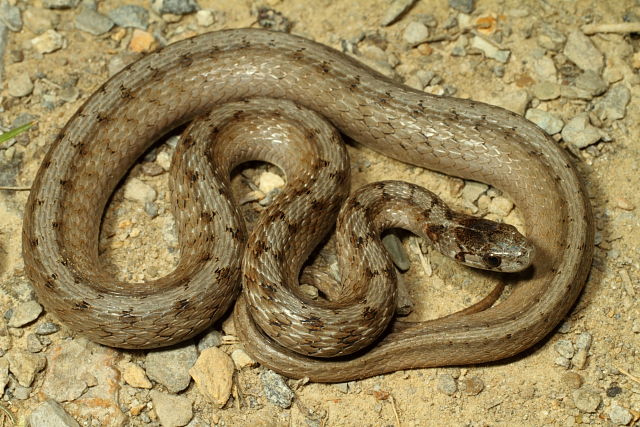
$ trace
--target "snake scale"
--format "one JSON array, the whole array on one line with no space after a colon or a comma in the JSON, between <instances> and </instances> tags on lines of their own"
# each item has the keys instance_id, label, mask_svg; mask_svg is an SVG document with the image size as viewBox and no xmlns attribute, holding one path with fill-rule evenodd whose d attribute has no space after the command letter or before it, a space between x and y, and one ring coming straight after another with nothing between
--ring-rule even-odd
<instances>
[{"instance_id":1,"label":"snake scale","mask_svg":"<svg viewBox=\"0 0 640 427\"><path fill-rule=\"evenodd\" d=\"M23 249L26 270L42 303L72 329L106 345L127 348L153 348L179 342L197 334L221 316L237 298L241 271L232 268L247 243L243 224L232 204L191 203L213 192L229 196L228 182L206 186L204 176L220 173L196 161L178 161L172 172L181 256L177 269L165 277L133 286L116 281L101 269L98 257L98 235L105 206L119 181L152 143L171 130L223 104L254 98L286 99L306 114L319 115L361 144L406 163L493 185L508 194L523 213L529 239L536 253L529 275L518 282L509 296L498 305L478 312L415 323L391 321L382 338L365 351L329 359L292 352L257 327L246 297L238 298L234 316L245 347L258 361L283 374L324 382L343 381L409 368L488 362L517 354L545 337L569 311L582 289L591 264L594 227L585 191L564 151L540 129L519 115L480 102L429 95L394 82L329 47L292 35L253 29L236 29L205 34L167 46L130 65L99 88L70 119L46 155L36 177L24 212ZM258 255L273 248L250 238L246 250ZM244 283L252 280L251 262L244 260ZM249 115L238 118L259 131L260 123ZM223 167L223 176L244 154L239 153ZM306 327L312 332L323 328L323 322L310 322ZM315 139L320 125L313 125L305 137ZM216 157L215 149L190 158ZM367 277L380 275L384 270L369 270ZM294 169L288 179L308 172ZM315 206L334 213L336 206ZM233 125L222 133L240 132ZM208 127L210 135L221 130ZM185 151L199 146L186 144Z\"/></svg>"}]
</instances>

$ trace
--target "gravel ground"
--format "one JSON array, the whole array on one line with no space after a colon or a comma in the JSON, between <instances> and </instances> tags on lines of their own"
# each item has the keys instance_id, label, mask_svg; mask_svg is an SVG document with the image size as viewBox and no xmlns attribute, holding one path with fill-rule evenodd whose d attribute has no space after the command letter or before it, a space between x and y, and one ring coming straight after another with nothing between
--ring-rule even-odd
<instances>
[{"instance_id":1,"label":"gravel ground","mask_svg":"<svg viewBox=\"0 0 640 427\"><path fill-rule=\"evenodd\" d=\"M638 207L640 203L638 100L640 93L640 2L631 0L570 2L493 0L317 1L276 0L234 2L213 0L103 0L0 0L0 131L35 121L30 131L0 145L0 305L4 316L0 320L0 418L5 425L116 426L124 425L207 426L257 425L272 426L578 425L637 425L640 417L640 340ZM343 384L325 385L287 380L255 364L234 337L234 324L227 320L196 340L164 351L120 351L102 347L75 335L38 304L24 270L19 238L28 188L50 143L76 109L108 77L149 50L202 32L259 25L302 35L351 54L381 72L418 89L482 101L506 107L536 122L571 153L591 196L597 228L595 259L589 281L576 307L551 336L525 354L503 362L477 366L406 371ZM134 282L162 276L174 268L178 256L166 180L175 137L154 147L129 173L106 211L100 243L105 266L120 278ZM421 247L416 238L403 236L411 267L401 276L406 285L410 320L441 316L470 304L490 290L491 281ZM405 179L428 187L460 210L520 225L517 210L497 189L409 167L352 144L353 187L384 178ZM252 219L282 182L271 166L251 165L234 179L235 191L248 217Z\"/></svg>"}]
</instances>

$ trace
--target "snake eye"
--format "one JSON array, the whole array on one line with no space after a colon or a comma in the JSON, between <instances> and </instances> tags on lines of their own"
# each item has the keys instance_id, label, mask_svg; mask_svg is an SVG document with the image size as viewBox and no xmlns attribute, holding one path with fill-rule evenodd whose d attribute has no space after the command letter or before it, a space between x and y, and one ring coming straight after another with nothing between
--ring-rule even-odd
<instances>
[{"instance_id":1,"label":"snake eye","mask_svg":"<svg viewBox=\"0 0 640 427\"><path fill-rule=\"evenodd\" d=\"M483 261L487 267L492 268L496 268L500 266L502 261L500 257L493 255L486 255L483 257Z\"/></svg>"}]
</instances>

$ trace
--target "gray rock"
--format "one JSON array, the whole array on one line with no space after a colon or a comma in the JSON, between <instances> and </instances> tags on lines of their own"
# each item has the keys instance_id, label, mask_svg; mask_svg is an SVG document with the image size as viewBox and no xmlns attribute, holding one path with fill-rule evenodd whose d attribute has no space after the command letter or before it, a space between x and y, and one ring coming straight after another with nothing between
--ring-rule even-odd
<instances>
[{"instance_id":1,"label":"gray rock","mask_svg":"<svg viewBox=\"0 0 640 427\"><path fill-rule=\"evenodd\" d=\"M601 397L599 393L589 388L585 387L581 387L581 388L573 391L572 395L575 406L582 412L592 413L596 412L597 409L601 402Z\"/></svg>"},{"instance_id":2,"label":"gray rock","mask_svg":"<svg viewBox=\"0 0 640 427\"><path fill-rule=\"evenodd\" d=\"M46 366L46 359L44 356L37 354L33 354L23 351L15 349L12 349L7 352L6 357L9 363L9 370L16 378L19 384L25 387L29 387L35 378L36 374Z\"/></svg>"},{"instance_id":3,"label":"gray rock","mask_svg":"<svg viewBox=\"0 0 640 427\"><path fill-rule=\"evenodd\" d=\"M185 397L173 395L154 390L151 390L150 395L157 415L163 427L178 427L187 425L193 416L192 404L190 400Z\"/></svg>"},{"instance_id":4,"label":"gray rock","mask_svg":"<svg viewBox=\"0 0 640 427\"><path fill-rule=\"evenodd\" d=\"M59 97L62 101L67 102L74 102L78 99L80 95L80 90L75 87L64 87L59 93Z\"/></svg>"},{"instance_id":5,"label":"gray rock","mask_svg":"<svg viewBox=\"0 0 640 427\"><path fill-rule=\"evenodd\" d=\"M568 340L560 340L554 344L554 348L556 352L567 359L571 359L574 355L574 350L573 343Z\"/></svg>"},{"instance_id":6,"label":"gray rock","mask_svg":"<svg viewBox=\"0 0 640 427\"><path fill-rule=\"evenodd\" d=\"M27 350L32 353L37 353L41 352L44 347L42 343L36 334L29 334L27 337Z\"/></svg>"},{"instance_id":7,"label":"gray rock","mask_svg":"<svg viewBox=\"0 0 640 427\"><path fill-rule=\"evenodd\" d=\"M110 11L109 16L117 26L128 28L137 28L145 31L148 27L149 21L149 12L145 8L134 5L124 5Z\"/></svg>"},{"instance_id":8,"label":"gray rock","mask_svg":"<svg viewBox=\"0 0 640 427\"><path fill-rule=\"evenodd\" d=\"M511 91L503 94L497 99L492 99L491 103L521 115L524 115L526 108L529 104L531 98L529 94L526 90L522 89L522 90Z\"/></svg>"},{"instance_id":9,"label":"gray rock","mask_svg":"<svg viewBox=\"0 0 640 427\"><path fill-rule=\"evenodd\" d=\"M36 37L31 40L31 44L37 52L41 54L50 53L60 49L64 46L65 41L63 36L59 33L52 29L49 29L39 36Z\"/></svg>"},{"instance_id":10,"label":"gray rock","mask_svg":"<svg viewBox=\"0 0 640 427\"><path fill-rule=\"evenodd\" d=\"M610 408L608 412L609 417L611 421L615 424L620 425L625 425L629 424L632 420L633 416L630 411L614 403Z\"/></svg>"},{"instance_id":11,"label":"gray rock","mask_svg":"<svg viewBox=\"0 0 640 427\"><path fill-rule=\"evenodd\" d=\"M599 74L591 70L587 70L580 75L575 79L574 84L576 88L581 89L587 92L591 97L600 95L604 93L608 88L608 84L601 78Z\"/></svg>"},{"instance_id":12,"label":"gray rock","mask_svg":"<svg viewBox=\"0 0 640 427\"><path fill-rule=\"evenodd\" d=\"M78 5L80 0L43 0L43 6L49 9L69 9L74 8Z\"/></svg>"},{"instance_id":13,"label":"gray rock","mask_svg":"<svg viewBox=\"0 0 640 427\"><path fill-rule=\"evenodd\" d=\"M571 120L565 125L561 133L563 139L567 142L572 144L578 148L584 148L595 143L600 140L603 136L602 132L597 128L591 125L587 113L582 113Z\"/></svg>"},{"instance_id":14,"label":"gray rock","mask_svg":"<svg viewBox=\"0 0 640 427\"><path fill-rule=\"evenodd\" d=\"M565 56L577 65L582 71L591 70L599 74L601 73L604 66L604 58L601 52L596 47L588 37L578 30L574 30L569 34L564 50Z\"/></svg>"},{"instance_id":15,"label":"gray rock","mask_svg":"<svg viewBox=\"0 0 640 427\"><path fill-rule=\"evenodd\" d=\"M80 424L67 413L59 404L52 400L48 400L37 406L31 413L28 418L29 426L48 427L80 427Z\"/></svg>"},{"instance_id":16,"label":"gray rock","mask_svg":"<svg viewBox=\"0 0 640 427\"><path fill-rule=\"evenodd\" d=\"M294 394L288 386L282 376L270 370L265 370L259 375L262 382L265 396L269 402L281 408L286 409L291 406Z\"/></svg>"},{"instance_id":17,"label":"gray rock","mask_svg":"<svg viewBox=\"0 0 640 427\"><path fill-rule=\"evenodd\" d=\"M474 0L449 0L449 7L464 13L469 14L474 11Z\"/></svg>"},{"instance_id":18,"label":"gray rock","mask_svg":"<svg viewBox=\"0 0 640 427\"><path fill-rule=\"evenodd\" d=\"M56 324L52 322L46 322L38 325L36 329L35 333L39 335L50 335L59 331L60 327Z\"/></svg>"},{"instance_id":19,"label":"gray rock","mask_svg":"<svg viewBox=\"0 0 640 427\"><path fill-rule=\"evenodd\" d=\"M197 345L198 351L202 352L204 350L208 348L214 347L218 347L222 342L222 332L215 330L210 330L199 340Z\"/></svg>"},{"instance_id":20,"label":"gray rock","mask_svg":"<svg viewBox=\"0 0 640 427\"><path fill-rule=\"evenodd\" d=\"M114 22L108 17L100 13L93 9L87 7L83 7L75 19L75 25L77 29L94 35L98 35L106 33L114 26Z\"/></svg>"},{"instance_id":21,"label":"gray rock","mask_svg":"<svg viewBox=\"0 0 640 427\"><path fill-rule=\"evenodd\" d=\"M162 384L171 392L177 393L187 388L190 382L191 378L189 371L198 358L198 353L195 345L190 344L184 347L172 348L166 350L154 351L147 353L145 369L149 378Z\"/></svg>"},{"instance_id":22,"label":"gray rock","mask_svg":"<svg viewBox=\"0 0 640 427\"><path fill-rule=\"evenodd\" d=\"M595 109L600 120L616 120L624 118L626 111L626 107L631 98L630 90L622 82L611 87L603 98L596 104Z\"/></svg>"},{"instance_id":23,"label":"gray rock","mask_svg":"<svg viewBox=\"0 0 640 427\"><path fill-rule=\"evenodd\" d=\"M52 29L59 24L60 18L58 14L50 10L32 7L34 8L28 8L24 11L23 16L25 26L31 31L36 34L41 34L50 29Z\"/></svg>"},{"instance_id":24,"label":"gray rock","mask_svg":"<svg viewBox=\"0 0 640 427\"><path fill-rule=\"evenodd\" d=\"M33 82L31 80L28 73L20 73L8 81L8 92L10 96L17 97L23 97L31 94L34 88Z\"/></svg>"},{"instance_id":25,"label":"gray rock","mask_svg":"<svg viewBox=\"0 0 640 427\"><path fill-rule=\"evenodd\" d=\"M410 261L407 254L405 249L400 239L396 235L392 233L388 233L383 237L382 242L386 250L388 251L393 262L399 270L404 271L408 270L410 266Z\"/></svg>"},{"instance_id":26,"label":"gray rock","mask_svg":"<svg viewBox=\"0 0 640 427\"><path fill-rule=\"evenodd\" d=\"M403 34L403 38L409 45L414 46L418 45L425 42L429 36L429 30L427 26L420 22L414 21L409 23L405 29Z\"/></svg>"},{"instance_id":27,"label":"gray rock","mask_svg":"<svg viewBox=\"0 0 640 427\"><path fill-rule=\"evenodd\" d=\"M466 181L463 190L462 188L461 196L464 201L468 203L474 203L480 196L486 192L489 186L483 183L476 182L472 181Z\"/></svg>"},{"instance_id":28,"label":"gray rock","mask_svg":"<svg viewBox=\"0 0 640 427\"><path fill-rule=\"evenodd\" d=\"M12 31L17 32L21 30L23 25L21 17L20 10L15 6L10 5L7 0L2 0L0 3L0 20Z\"/></svg>"},{"instance_id":29,"label":"gray rock","mask_svg":"<svg viewBox=\"0 0 640 427\"><path fill-rule=\"evenodd\" d=\"M189 14L195 12L200 9L200 7L195 0L153 0L152 5L153 8L157 13L162 14L170 13L171 14L182 15Z\"/></svg>"},{"instance_id":30,"label":"gray rock","mask_svg":"<svg viewBox=\"0 0 640 427\"><path fill-rule=\"evenodd\" d=\"M551 58L547 56L542 56L542 57L535 59L532 64L532 67L535 79L538 81L549 81L555 83L558 81L556 76L557 72L555 64Z\"/></svg>"},{"instance_id":31,"label":"gray rock","mask_svg":"<svg viewBox=\"0 0 640 427\"><path fill-rule=\"evenodd\" d=\"M535 84L532 88L533 95L540 100L550 100L557 99L560 95L560 86L556 83L545 81L540 83Z\"/></svg>"},{"instance_id":32,"label":"gray rock","mask_svg":"<svg viewBox=\"0 0 640 427\"><path fill-rule=\"evenodd\" d=\"M124 195L125 199L135 202L143 204L143 205L148 202L153 202L157 196L157 192L151 186L140 180L136 178L132 178L125 184Z\"/></svg>"},{"instance_id":33,"label":"gray rock","mask_svg":"<svg viewBox=\"0 0 640 427\"><path fill-rule=\"evenodd\" d=\"M557 52L561 50L563 46L566 41L566 37L563 33L556 29L548 25L543 25L540 33L537 40L539 45L544 48L548 50L556 51Z\"/></svg>"},{"instance_id":34,"label":"gray rock","mask_svg":"<svg viewBox=\"0 0 640 427\"><path fill-rule=\"evenodd\" d=\"M576 347L579 349L589 350L592 343L592 339L593 339L591 334L587 332L583 332L577 337L576 342Z\"/></svg>"},{"instance_id":35,"label":"gray rock","mask_svg":"<svg viewBox=\"0 0 640 427\"><path fill-rule=\"evenodd\" d=\"M412 7L416 0L394 0L385 12L381 21L380 22L380 26L386 26L390 25L395 22L406 12Z\"/></svg>"},{"instance_id":36,"label":"gray rock","mask_svg":"<svg viewBox=\"0 0 640 427\"><path fill-rule=\"evenodd\" d=\"M438 376L438 381L437 388L440 392L450 396L454 395L458 389L456 381L451 374L446 373Z\"/></svg>"},{"instance_id":37,"label":"gray rock","mask_svg":"<svg viewBox=\"0 0 640 427\"><path fill-rule=\"evenodd\" d=\"M31 387L25 387L20 385L20 384L15 383L10 391L13 396L13 398L20 400L25 400L29 398L31 393L32 389Z\"/></svg>"},{"instance_id":38,"label":"gray rock","mask_svg":"<svg viewBox=\"0 0 640 427\"><path fill-rule=\"evenodd\" d=\"M545 111L537 109L528 109L525 117L543 129L544 131L550 135L553 135L561 131L564 124L562 120L559 115Z\"/></svg>"},{"instance_id":39,"label":"gray rock","mask_svg":"<svg viewBox=\"0 0 640 427\"><path fill-rule=\"evenodd\" d=\"M477 36L472 38L470 43L471 47L478 49L483 52L485 56L489 58L494 59L502 63L507 63L509 60L511 52L505 49L500 49L493 44L481 37Z\"/></svg>"},{"instance_id":40,"label":"gray rock","mask_svg":"<svg viewBox=\"0 0 640 427\"><path fill-rule=\"evenodd\" d=\"M21 327L32 322L36 320L42 312L44 308L34 300L24 302L17 305L14 309L11 317L8 322L8 327Z\"/></svg>"}]
</instances>

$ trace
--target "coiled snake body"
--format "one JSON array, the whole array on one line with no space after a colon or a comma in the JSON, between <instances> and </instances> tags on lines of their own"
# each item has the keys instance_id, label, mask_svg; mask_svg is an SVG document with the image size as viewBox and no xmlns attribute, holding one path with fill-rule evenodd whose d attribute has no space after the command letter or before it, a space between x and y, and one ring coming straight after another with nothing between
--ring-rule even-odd
<instances>
[{"instance_id":1,"label":"coiled snake body","mask_svg":"<svg viewBox=\"0 0 640 427\"><path fill-rule=\"evenodd\" d=\"M224 103L258 97L286 99L317 113L355 140L395 159L438 171L491 184L509 194L524 214L528 237L537 250L530 277L519 282L507 299L496 306L477 313L417 323L393 321L383 338L367 351L328 360L289 351L257 329L244 297L237 302L235 315L245 347L262 363L292 377L306 376L316 381L343 381L408 368L485 362L511 356L538 342L564 317L580 293L590 266L593 248L593 224L586 194L564 152L540 129L522 117L499 108L467 100L429 95L392 82L333 49L291 35L243 28L206 34L168 46L133 64L104 84L73 116L47 154L33 184L25 212L23 246L26 270L35 285L39 299L67 325L99 342L115 347L150 348L179 342L198 333L222 315L237 296L240 270L228 267L237 262L245 244L244 227L233 205L223 202L193 203L194 199L208 199L207 193L229 194L227 182L206 186L203 176L223 174L243 157L239 154L218 172L192 159L216 155L202 152L174 168L175 213L179 228L181 259L175 271L161 279L133 286L115 281L100 269L97 255L98 233L105 204L120 179L150 144L173 128ZM270 250L251 240L247 252L259 253ZM306 329L322 328L323 324L310 322Z\"/></svg>"}]
</instances>

